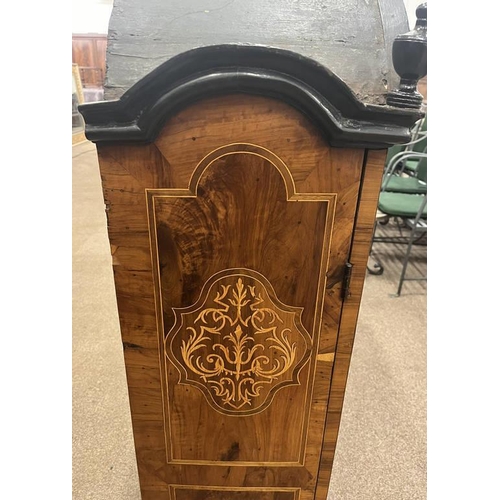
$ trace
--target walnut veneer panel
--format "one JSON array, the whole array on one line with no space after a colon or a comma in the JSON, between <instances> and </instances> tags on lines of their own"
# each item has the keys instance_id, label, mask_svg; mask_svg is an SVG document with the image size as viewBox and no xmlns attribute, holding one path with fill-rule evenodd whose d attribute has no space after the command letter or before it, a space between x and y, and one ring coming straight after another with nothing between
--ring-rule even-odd
<instances>
[{"instance_id":1,"label":"walnut veneer panel","mask_svg":"<svg viewBox=\"0 0 500 500\"><path fill-rule=\"evenodd\" d=\"M298 500L299 496L299 489L294 489L281 490L277 489L268 489L248 488L244 491L230 488L210 488L182 486L175 485L170 488L172 498L175 500L227 500L229 497L232 500Z\"/></svg>"},{"instance_id":2,"label":"walnut veneer panel","mask_svg":"<svg viewBox=\"0 0 500 500\"><path fill-rule=\"evenodd\" d=\"M349 257L364 158L364 150L330 148L305 117L286 104L263 97L234 95L202 101L180 112L166 124L156 142L146 145L98 145L125 359L141 489L144 499L187 500L228 498L225 488L235 500L326 499L323 493L316 495L342 308L341 285L344 267ZM332 461L325 459L325 475Z\"/></svg>"}]
</instances>

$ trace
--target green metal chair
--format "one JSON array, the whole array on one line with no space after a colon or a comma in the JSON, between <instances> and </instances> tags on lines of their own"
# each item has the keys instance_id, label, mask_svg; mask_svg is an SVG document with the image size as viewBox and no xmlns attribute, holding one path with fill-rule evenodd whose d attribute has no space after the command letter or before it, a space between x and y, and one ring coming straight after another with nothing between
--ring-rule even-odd
<instances>
[{"instance_id":1,"label":"green metal chair","mask_svg":"<svg viewBox=\"0 0 500 500\"><path fill-rule=\"evenodd\" d=\"M408 158L412 156L419 160L419 167L414 178L404 174L396 174L397 154L392 158L383 179L378 205L379 216L376 220L374 234L372 240L372 247L374 242L381 242L407 245L396 295L400 296L404 281L415 280L426 280L426 277L407 278L406 273L413 245L427 233L427 155L423 153L406 153ZM396 237L377 236L377 224L386 224L392 217L411 230L409 237L402 236ZM375 260L373 267L368 266L368 272L379 276L385 270L381 263Z\"/></svg>"},{"instance_id":2,"label":"green metal chair","mask_svg":"<svg viewBox=\"0 0 500 500\"><path fill-rule=\"evenodd\" d=\"M427 191L427 156L425 153L405 152L403 156L396 155L389 163L383 178L381 192L394 192L414 194L425 194ZM400 159L407 160L416 160L417 165L413 176L409 176L403 171L398 171L397 166Z\"/></svg>"},{"instance_id":3,"label":"green metal chair","mask_svg":"<svg viewBox=\"0 0 500 500\"><path fill-rule=\"evenodd\" d=\"M411 176L415 175L419 164L419 157L406 157L406 154L411 152L418 153L427 153L427 116L416 123L412 130L411 140L407 143L402 145L397 145L389 148L386 163L386 169L393 160L399 160L394 164L398 169L399 171L404 172Z\"/></svg>"}]
</instances>

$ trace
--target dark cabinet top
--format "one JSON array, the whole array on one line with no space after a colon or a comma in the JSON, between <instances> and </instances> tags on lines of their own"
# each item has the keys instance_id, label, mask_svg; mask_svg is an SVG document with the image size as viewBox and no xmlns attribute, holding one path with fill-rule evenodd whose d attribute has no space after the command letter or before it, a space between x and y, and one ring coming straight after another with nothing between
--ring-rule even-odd
<instances>
[{"instance_id":1,"label":"dark cabinet top","mask_svg":"<svg viewBox=\"0 0 500 500\"><path fill-rule=\"evenodd\" d=\"M407 74L415 64L424 61L426 6L422 7L419 19L423 32L411 32L402 36L398 53L404 64L399 64L400 88L388 94L388 89L397 87L398 77L392 69L392 49L394 39L408 28L402 0L268 0L181 0L115 0L108 37L105 102L83 104L79 108L85 120L87 138L95 142L125 141L140 143L153 141L167 120L182 108L202 99L232 93L256 94L279 99L302 111L318 128L333 147L384 148L409 141L411 125L422 116L419 97L414 91L417 80Z\"/></svg>"},{"instance_id":2,"label":"dark cabinet top","mask_svg":"<svg viewBox=\"0 0 500 500\"><path fill-rule=\"evenodd\" d=\"M167 60L191 49L210 45L229 44L257 45L289 50L316 61L334 73L347 84L361 102L373 104L383 104L388 90L397 86L399 80L392 66L392 42L397 35L408 31L408 23L403 0L140 0L115 0L109 26L105 96L107 100L117 99L133 85Z\"/></svg>"}]
</instances>

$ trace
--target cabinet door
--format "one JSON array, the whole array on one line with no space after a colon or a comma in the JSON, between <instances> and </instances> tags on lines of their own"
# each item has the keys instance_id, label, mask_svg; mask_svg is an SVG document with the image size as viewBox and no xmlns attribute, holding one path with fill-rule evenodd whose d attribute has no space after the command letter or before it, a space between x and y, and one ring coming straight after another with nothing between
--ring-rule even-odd
<instances>
[{"instance_id":1,"label":"cabinet door","mask_svg":"<svg viewBox=\"0 0 500 500\"><path fill-rule=\"evenodd\" d=\"M200 101L169 120L154 143L146 145L100 145L99 156L109 231L137 457L143 500L311 500L327 494L316 495L342 304L341 288L345 265L349 257L364 154L363 150L331 148L302 114L284 103L261 97L235 95Z\"/></svg>"}]
</instances>

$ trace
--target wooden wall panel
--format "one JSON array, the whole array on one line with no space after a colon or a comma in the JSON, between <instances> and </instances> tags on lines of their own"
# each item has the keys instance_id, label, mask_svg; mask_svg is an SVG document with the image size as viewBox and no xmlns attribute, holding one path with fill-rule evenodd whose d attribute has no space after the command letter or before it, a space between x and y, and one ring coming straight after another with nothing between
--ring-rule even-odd
<instances>
[{"instance_id":1,"label":"wooden wall panel","mask_svg":"<svg viewBox=\"0 0 500 500\"><path fill-rule=\"evenodd\" d=\"M106 69L106 59L107 35L92 35L73 35L72 44L72 56L73 62L79 65L81 79L84 87L101 87L103 86Z\"/></svg>"}]
</instances>

